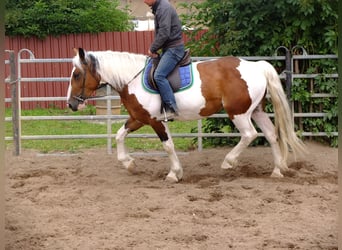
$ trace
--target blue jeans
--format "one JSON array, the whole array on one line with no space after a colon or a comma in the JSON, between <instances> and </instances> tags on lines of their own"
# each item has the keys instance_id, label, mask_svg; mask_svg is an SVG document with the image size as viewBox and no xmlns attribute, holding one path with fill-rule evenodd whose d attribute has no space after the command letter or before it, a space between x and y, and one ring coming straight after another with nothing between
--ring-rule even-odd
<instances>
[{"instance_id":1,"label":"blue jeans","mask_svg":"<svg viewBox=\"0 0 342 250\"><path fill-rule=\"evenodd\" d=\"M177 64L183 57L185 52L184 45L180 45L175 47L169 48L163 51L157 68L154 74L154 78L159 89L162 101L162 104L166 111L170 111L169 110L177 112L178 110L173 91L168 80L167 81L167 76L171 73Z\"/></svg>"}]
</instances>

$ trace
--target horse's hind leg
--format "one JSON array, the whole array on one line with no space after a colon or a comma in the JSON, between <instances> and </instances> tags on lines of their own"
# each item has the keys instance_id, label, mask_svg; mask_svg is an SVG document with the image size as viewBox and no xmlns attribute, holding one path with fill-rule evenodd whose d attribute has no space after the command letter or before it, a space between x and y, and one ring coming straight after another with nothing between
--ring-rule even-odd
<instances>
[{"instance_id":1,"label":"horse's hind leg","mask_svg":"<svg viewBox=\"0 0 342 250\"><path fill-rule=\"evenodd\" d=\"M117 157L120 162L124 165L127 170L131 172L134 170L135 166L134 159L129 155L125 146L125 139L128 134L129 133L134 131L138 129L143 126L143 124L131 118L129 118L126 122L118 131L116 136L117 148Z\"/></svg>"},{"instance_id":2,"label":"horse's hind leg","mask_svg":"<svg viewBox=\"0 0 342 250\"><path fill-rule=\"evenodd\" d=\"M257 132L254 127L252 123L250 118L250 114L245 114L243 115L236 115L234 119L232 121L241 134L241 138L239 142L226 156L221 166L221 168L226 169L232 168L237 165L237 159L241 153L257 136Z\"/></svg>"},{"instance_id":3,"label":"horse's hind leg","mask_svg":"<svg viewBox=\"0 0 342 250\"><path fill-rule=\"evenodd\" d=\"M288 169L285 161L282 157L280 151L279 145L277 141L277 136L275 132L275 128L273 124L268 116L262 109L261 105L259 105L255 110L252 115L252 119L253 119L264 134L264 135L270 144L272 151L275 166L271 176L274 177L283 177L280 170L284 170Z\"/></svg>"},{"instance_id":4,"label":"horse's hind leg","mask_svg":"<svg viewBox=\"0 0 342 250\"><path fill-rule=\"evenodd\" d=\"M159 137L163 145L163 147L167 154L171 162L171 165L170 170L166 178L166 181L173 182L177 182L182 179L183 175L183 170L175 150L173 141L167 123L157 122L151 124L152 127Z\"/></svg>"}]
</instances>

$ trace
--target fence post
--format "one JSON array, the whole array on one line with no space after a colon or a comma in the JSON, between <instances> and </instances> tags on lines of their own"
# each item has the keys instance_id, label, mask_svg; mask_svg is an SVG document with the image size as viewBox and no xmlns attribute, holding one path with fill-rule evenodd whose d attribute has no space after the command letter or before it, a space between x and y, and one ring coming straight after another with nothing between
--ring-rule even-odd
<instances>
[{"instance_id":1,"label":"fence post","mask_svg":"<svg viewBox=\"0 0 342 250\"><path fill-rule=\"evenodd\" d=\"M292 81L292 57L291 52L287 47L283 46L279 46L276 50L276 52L277 54L278 50L283 49L285 50L285 68L284 72L285 74L285 89L287 98L290 104L291 93Z\"/></svg>"},{"instance_id":2,"label":"fence post","mask_svg":"<svg viewBox=\"0 0 342 250\"><path fill-rule=\"evenodd\" d=\"M111 136L112 132L112 122L110 118L108 118L107 121L107 152L108 154L112 154L112 140ZM112 101L108 97L112 95L112 92L111 87L108 83L106 86L106 94L107 98L106 103L107 111L107 115L110 116L112 112Z\"/></svg>"},{"instance_id":3,"label":"fence post","mask_svg":"<svg viewBox=\"0 0 342 250\"><path fill-rule=\"evenodd\" d=\"M305 48L299 45L297 45L292 48L292 59L291 57L292 70L293 74L298 74L302 73L300 71L299 60L294 57L293 55L296 55L300 53L300 51L303 55L307 55ZM301 131L305 130L303 128L303 119L302 117L298 117L297 122L299 130ZM298 113L302 113L303 111L303 107L301 102L297 102L297 111ZM294 107L295 108L294 104L292 105L293 109L293 113L295 113ZM312 92L311 88L310 91L311 92ZM311 137L310 138L311 140Z\"/></svg>"},{"instance_id":4,"label":"fence post","mask_svg":"<svg viewBox=\"0 0 342 250\"><path fill-rule=\"evenodd\" d=\"M285 60L285 67L286 69L285 73L286 77L286 93L288 101L290 102L291 97L292 79L292 62L291 64L292 58L291 51L288 49L286 49Z\"/></svg>"},{"instance_id":5,"label":"fence post","mask_svg":"<svg viewBox=\"0 0 342 250\"><path fill-rule=\"evenodd\" d=\"M19 126L19 119L18 104L19 106L18 100L19 102L18 95L18 83L16 75L16 70L15 55L13 50L9 51L10 73L10 78L11 96L12 104L11 102L12 110L12 130L13 134L14 150L13 154L16 156L20 155L20 149Z\"/></svg>"},{"instance_id":6,"label":"fence post","mask_svg":"<svg viewBox=\"0 0 342 250\"><path fill-rule=\"evenodd\" d=\"M28 49L24 48L19 51L17 55L18 70L17 71L17 81L16 86L17 84L17 103L16 110L18 118L18 128L17 126L18 132L18 138L19 156L21 153L21 139L22 135L21 122L21 115L22 117L21 110L21 72L22 74L21 69L21 55L23 52L27 52L29 54L29 58L32 59L34 59L35 58L33 52Z\"/></svg>"},{"instance_id":7,"label":"fence post","mask_svg":"<svg viewBox=\"0 0 342 250\"><path fill-rule=\"evenodd\" d=\"M202 128L202 119L198 120L197 126L198 132L198 150L200 153L203 149L203 143Z\"/></svg>"}]
</instances>

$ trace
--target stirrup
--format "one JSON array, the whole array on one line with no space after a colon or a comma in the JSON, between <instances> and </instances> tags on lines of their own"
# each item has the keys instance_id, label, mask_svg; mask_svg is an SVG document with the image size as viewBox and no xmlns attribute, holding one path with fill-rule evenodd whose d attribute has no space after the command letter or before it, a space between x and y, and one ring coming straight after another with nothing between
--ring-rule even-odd
<instances>
[{"instance_id":1,"label":"stirrup","mask_svg":"<svg viewBox=\"0 0 342 250\"><path fill-rule=\"evenodd\" d=\"M161 117L157 118L158 121L162 121L166 122L170 121L174 121L174 118L179 115L176 113L178 112L166 111L164 107L162 113Z\"/></svg>"}]
</instances>

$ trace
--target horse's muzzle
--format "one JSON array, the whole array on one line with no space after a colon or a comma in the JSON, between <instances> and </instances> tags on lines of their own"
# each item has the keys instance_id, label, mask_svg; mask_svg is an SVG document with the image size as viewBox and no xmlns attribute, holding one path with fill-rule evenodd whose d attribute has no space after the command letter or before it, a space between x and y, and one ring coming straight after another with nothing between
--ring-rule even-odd
<instances>
[{"instance_id":1,"label":"horse's muzzle","mask_svg":"<svg viewBox=\"0 0 342 250\"><path fill-rule=\"evenodd\" d=\"M71 105L72 104L68 104L70 109L73 111L77 111L78 109L77 105L76 107Z\"/></svg>"},{"instance_id":2,"label":"horse's muzzle","mask_svg":"<svg viewBox=\"0 0 342 250\"><path fill-rule=\"evenodd\" d=\"M80 97L70 97L72 98L68 99L67 104L69 108L73 111L83 110L86 106L87 100Z\"/></svg>"},{"instance_id":3,"label":"horse's muzzle","mask_svg":"<svg viewBox=\"0 0 342 250\"><path fill-rule=\"evenodd\" d=\"M78 111L78 107L80 103L79 102L78 100L74 98L69 98L71 99L68 99L67 103L69 108L73 111Z\"/></svg>"}]
</instances>

